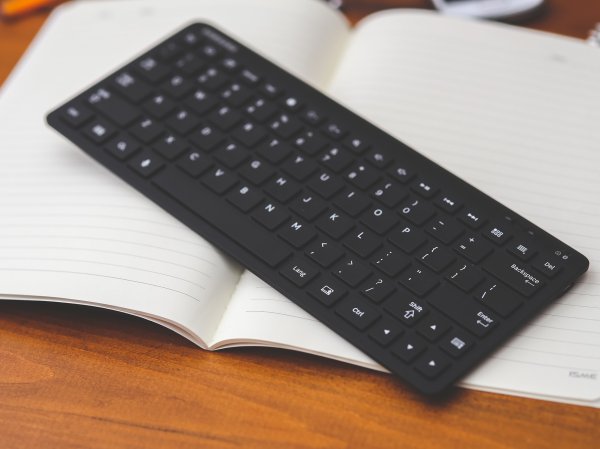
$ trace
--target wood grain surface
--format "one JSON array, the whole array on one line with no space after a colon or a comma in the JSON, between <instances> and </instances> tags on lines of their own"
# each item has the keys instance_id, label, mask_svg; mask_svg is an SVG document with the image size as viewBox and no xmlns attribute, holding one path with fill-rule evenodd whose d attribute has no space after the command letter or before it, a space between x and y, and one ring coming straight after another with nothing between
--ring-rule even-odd
<instances>
[{"instance_id":1,"label":"wood grain surface","mask_svg":"<svg viewBox=\"0 0 600 449\"><path fill-rule=\"evenodd\" d=\"M170 331L140 319L104 310L70 305L31 302L0 302L0 449L27 448L415 448L600 448L600 410L458 389L439 401L432 402L410 392L390 376L339 363L288 351L255 348L230 350L213 353L203 351ZM548 8L522 25L583 38L596 21L600 21L599 0L548 0ZM0 84L5 79L48 14L43 12L12 22L0 23ZM353 22L373 11L400 6L430 8L429 2L416 0L346 1L345 12Z\"/></svg>"}]
</instances>

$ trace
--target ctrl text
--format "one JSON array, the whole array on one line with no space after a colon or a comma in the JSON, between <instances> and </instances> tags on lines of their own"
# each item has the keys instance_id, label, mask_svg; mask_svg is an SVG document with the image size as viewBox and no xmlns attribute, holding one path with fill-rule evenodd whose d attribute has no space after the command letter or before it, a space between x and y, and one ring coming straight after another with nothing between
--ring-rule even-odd
<instances>
[{"instance_id":1,"label":"ctrl text","mask_svg":"<svg viewBox=\"0 0 600 449\"><path fill-rule=\"evenodd\" d=\"M353 313L358 316L361 317L364 315L364 311L361 311L358 307L354 307L352 310Z\"/></svg>"}]
</instances>

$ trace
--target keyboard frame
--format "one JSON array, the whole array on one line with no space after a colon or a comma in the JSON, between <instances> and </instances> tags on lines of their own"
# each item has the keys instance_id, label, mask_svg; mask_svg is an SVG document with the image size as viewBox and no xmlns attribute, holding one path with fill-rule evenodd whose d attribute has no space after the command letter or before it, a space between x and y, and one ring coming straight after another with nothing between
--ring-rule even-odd
<instances>
[{"instance_id":1,"label":"keyboard frame","mask_svg":"<svg viewBox=\"0 0 600 449\"><path fill-rule=\"evenodd\" d=\"M365 332L360 333L336 314L335 307L326 307L308 295L305 288L298 287L279 274L279 268L274 269L194 213L153 184L152 180L138 176L126 163L119 160L83 135L80 130L69 127L61 117L64 107L73 101L83 99L102 83L150 53L158 45L170 39L179 38L187 31L209 30L213 43L222 49L231 51L243 66L260 67L264 79L276 80L285 92L291 91L306 104L318 106L325 117L334 117L337 122L361 136L368 136L371 147L398 149L403 152L402 159L419 174L426 174L428 180L442 186L445 192L456 192L465 204L474 205L483 216L490 217L510 216L513 224L525 234L532 231L536 241L543 242L546 248L556 248L569 255L569 261L551 281L545 279L545 286L508 318L504 319L496 329L483 339L478 338L474 348L453 361L453 367L431 381L427 379L410 365L396 374L421 393L432 395L440 393L456 382L499 347L519 329L562 294L587 270L589 263L584 256L527 220L383 131L254 51L234 40L209 24L197 22L187 26L157 43L69 100L47 115L47 122L82 150L199 234L346 339L387 368L399 365L399 359L386 348L381 349Z\"/></svg>"}]
</instances>

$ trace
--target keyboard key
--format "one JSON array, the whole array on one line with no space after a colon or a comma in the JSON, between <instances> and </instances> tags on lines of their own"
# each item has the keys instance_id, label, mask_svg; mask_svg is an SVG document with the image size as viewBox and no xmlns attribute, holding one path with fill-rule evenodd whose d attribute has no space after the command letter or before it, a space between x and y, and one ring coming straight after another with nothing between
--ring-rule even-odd
<instances>
[{"instance_id":1,"label":"keyboard key","mask_svg":"<svg viewBox=\"0 0 600 449\"><path fill-rule=\"evenodd\" d=\"M353 258L347 258L337 265L333 273L351 287L356 287L366 279L372 272L361 262L357 259Z\"/></svg>"},{"instance_id":2,"label":"keyboard key","mask_svg":"<svg viewBox=\"0 0 600 449\"><path fill-rule=\"evenodd\" d=\"M417 256L419 261L437 273L439 273L451 264L456 258L449 250L436 244L425 247Z\"/></svg>"},{"instance_id":3,"label":"keyboard key","mask_svg":"<svg viewBox=\"0 0 600 449\"><path fill-rule=\"evenodd\" d=\"M242 215L234 209L225 209L220 206L222 199L207 190L198 189L195 181L189 178L177 176L173 173L174 168L168 168L159 173L152 181L167 194L171 195L195 213L202 217L205 209L214 210L221 210L219 214L212 215L203 219L209 222L214 228L218 230L265 263L271 267L276 267L289 257L290 252L285 243L277 241L269 231L265 230Z\"/></svg>"},{"instance_id":4,"label":"keyboard key","mask_svg":"<svg viewBox=\"0 0 600 449\"><path fill-rule=\"evenodd\" d=\"M279 234L280 237L296 248L302 248L312 240L317 234L311 226L299 220L292 220L288 225L283 227Z\"/></svg>"},{"instance_id":5,"label":"keyboard key","mask_svg":"<svg viewBox=\"0 0 600 449\"><path fill-rule=\"evenodd\" d=\"M296 154L291 158L282 166L282 170L289 174L299 181L304 181L312 174L316 171L318 167L316 163L303 155Z\"/></svg>"},{"instance_id":6,"label":"keyboard key","mask_svg":"<svg viewBox=\"0 0 600 449\"><path fill-rule=\"evenodd\" d=\"M449 360L441 352L434 349L431 349L424 354L418 361L415 366L416 370L418 371L426 377L430 379L434 379L444 372L450 365Z\"/></svg>"},{"instance_id":7,"label":"keyboard key","mask_svg":"<svg viewBox=\"0 0 600 449\"><path fill-rule=\"evenodd\" d=\"M263 161L259 159L251 159L250 161L244 164L240 170L240 174L246 179L252 183L256 185L261 185L265 182L275 174L273 168Z\"/></svg>"},{"instance_id":8,"label":"keyboard key","mask_svg":"<svg viewBox=\"0 0 600 449\"><path fill-rule=\"evenodd\" d=\"M326 199L329 199L344 187L344 185L340 179L329 173L325 172L321 172L316 175L308 182L308 186L317 193Z\"/></svg>"},{"instance_id":9,"label":"keyboard key","mask_svg":"<svg viewBox=\"0 0 600 449\"><path fill-rule=\"evenodd\" d=\"M308 290L309 295L318 300L324 305L329 307L337 302L347 294L347 290L342 285L342 284L330 277L322 277L317 281L313 282Z\"/></svg>"},{"instance_id":10,"label":"keyboard key","mask_svg":"<svg viewBox=\"0 0 600 449\"><path fill-rule=\"evenodd\" d=\"M153 144L153 148L162 156L169 160L172 160L178 157L186 151L190 146L183 140L176 137L171 134L169 134L161 138Z\"/></svg>"},{"instance_id":11,"label":"keyboard key","mask_svg":"<svg viewBox=\"0 0 600 449\"><path fill-rule=\"evenodd\" d=\"M484 280L484 276L478 269L471 265L464 263L459 263L450 273L447 277L448 280L465 292L470 292L479 284Z\"/></svg>"},{"instance_id":12,"label":"keyboard key","mask_svg":"<svg viewBox=\"0 0 600 449\"><path fill-rule=\"evenodd\" d=\"M375 307L370 305L360 298L350 297L343 300L336 308L336 312L349 323L358 329L363 330L367 328L375 321L379 318L380 314Z\"/></svg>"},{"instance_id":13,"label":"keyboard key","mask_svg":"<svg viewBox=\"0 0 600 449\"><path fill-rule=\"evenodd\" d=\"M229 168L233 168L237 167L242 163L247 160L249 156L249 152L244 148L236 143L230 142L225 142L220 144L218 148L214 153L214 157L220 162Z\"/></svg>"},{"instance_id":14,"label":"keyboard key","mask_svg":"<svg viewBox=\"0 0 600 449\"><path fill-rule=\"evenodd\" d=\"M193 133L189 137L193 144L199 148L204 151L210 151L216 147L220 143L224 140L224 135L217 130L213 126L207 125L198 130Z\"/></svg>"},{"instance_id":15,"label":"keyboard key","mask_svg":"<svg viewBox=\"0 0 600 449\"><path fill-rule=\"evenodd\" d=\"M263 206L258 209L253 215L254 219L268 229L273 230L281 225L289 218L289 214L285 208L267 201Z\"/></svg>"},{"instance_id":16,"label":"keyboard key","mask_svg":"<svg viewBox=\"0 0 600 449\"><path fill-rule=\"evenodd\" d=\"M87 108L83 106L76 104L71 103L63 109L61 116L65 122L74 127L79 127L88 121L93 117L93 113Z\"/></svg>"},{"instance_id":17,"label":"keyboard key","mask_svg":"<svg viewBox=\"0 0 600 449\"><path fill-rule=\"evenodd\" d=\"M409 326L413 325L429 313L429 309L421 300L411 299L410 295L405 294L405 290L391 296L384 304L384 308L392 314L393 316Z\"/></svg>"},{"instance_id":18,"label":"keyboard key","mask_svg":"<svg viewBox=\"0 0 600 449\"><path fill-rule=\"evenodd\" d=\"M432 342L437 341L443 335L450 330L451 326L450 322L446 319L438 315L434 316L430 315L423 320L421 322L417 328L417 332L422 336L428 340Z\"/></svg>"},{"instance_id":19,"label":"keyboard key","mask_svg":"<svg viewBox=\"0 0 600 449\"><path fill-rule=\"evenodd\" d=\"M392 294L396 289L391 282L377 277L373 277L365 282L361 288L362 295L369 299L373 302L380 303Z\"/></svg>"},{"instance_id":20,"label":"keyboard key","mask_svg":"<svg viewBox=\"0 0 600 449\"><path fill-rule=\"evenodd\" d=\"M190 151L182 158L177 162L177 165L192 177L198 177L207 170L213 165L212 159L207 156L203 153L194 150Z\"/></svg>"},{"instance_id":21,"label":"keyboard key","mask_svg":"<svg viewBox=\"0 0 600 449\"><path fill-rule=\"evenodd\" d=\"M190 112L184 109L180 109L172 116L166 121L166 124L180 134L185 135L200 125L200 121L198 117Z\"/></svg>"},{"instance_id":22,"label":"keyboard key","mask_svg":"<svg viewBox=\"0 0 600 449\"><path fill-rule=\"evenodd\" d=\"M479 263L492 252L493 248L487 241L477 235L469 235L458 242L454 249L458 253L474 263Z\"/></svg>"},{"instance_id":23,"label":"keyboard key","mask_svg":"<svg viewBox=\"0 0 600 449\"><path fill-rule=\"evenodd\" d=\"M399 209L399 214L417 226L421 226L435 215L435 210L428 203L423 200L413 198L402 205Z\"/></svg>"},{"instance_id":24,"label":"keyboard key","mask_svg":"<svg viewBox=\"0 0 600 449\"><path fill-rule=\"evenodd\" d=\"M411 185L411 190L412 190L421 196L425 198L429 198L433 197L436 193L438 188L434 186L427 181L423 180L418 180Z\"/></svg>"},{"instance_id":25,"label":"keyboard key","mask_svg":"<svg viewBox=\"0 0 600 449\"><path fill-rule=\"evenodd\" d=\"M301 193L290 205L290 209L295 213L307 220L312 221L326 209L327 203L313 194L306 192Z\"/></svg>"},{"instance_id":26,"label":"keyboard key","mask_svg":"<svg viewBox=\"0 0 600 449\"><path fill-rule=\"evenodd\" d=\"M458 358L469 351L473 345L473 339L464 332L453 328L449 333L444 336L440 342L439 347L445 352L454 358Z\"/></svg>"},{"instance_id":27,"label":"keyboard key","mask_svg":"<svg viewBox=\"0 0 600 449\"><path fill-rule=\"evenodd\" d=\"M414 293L419 296L423 296L429 292L438 285L439 281L434 275L423 268L416 266L410 268L401 275L400 281L403 285Z\"/></svg>"},{"instance_id":28,"label":"keyboard key","mask_svg":"<svg viewBox=\"0 0 600 449\"><path fill-rule=\"evenodd\" d=\"M350 216L355 217L365 210L371 203L365 195L352 189L344 191L336 196L333 203Z\"/></svg>"},{"instance_id":29,"label":"keyboard key","mask_svg":"<svg viewBox=\"0 0 600 449\"><path fill-rule=\"evenodd\" d=\"M402 338L392 346L392 353L405 362L410 363L427 348L427 343L421 338L413 334L409 334Z\"/></svg>"},{"instance_id":30,"label":"keyboard key","mask_svg":"<svg viewBox=\"0 0 600 449\"><path fill-rule=\"evenodd\" d=\"M376 254L372 261L372 265L390 277L395 277L410 265L410 260L406 255L395 249L389 247L385 247Z\"/></svg>"},{"instance_id":31,"label":"keyboard key","mask_svg":"<svg viewBox=\"0 0 600 449\"><path fill-rule=\"evenodd\" d=\"M562 264L563 260L559 259L559 257L554 254L550 255L547 254L538 256L533 262L533 267L539 271L547 277L552 278L556 276L560 272L562 268Z\"/></svg>"},{"instance_id":32,"label":"keyboard key","mask_svg":"<svg viewBox=\"0 0 600 449\"><path fill-rule=\"evenodd\" d=\"M130 132L140 140L145 143L150 143L155 140L163 133L164 129L162 125L149 118L145 118L137 123L137 124L130 129Z\"/></svg>"},{"instance_id":33,"label":"keyboard key","mask_svg":"<svg viewBox=\"0 0 600 449\"><path fill-rule=\"evenodd\" d=\"M508 241L512 236L501 226L492 226L487 227L483 234L487 238L491 241L499 245L502 245Z\"/></svg>"},{"instance_id":34,"label":"keyboard key","mask_svg":"<svg viewBox=\"0 0 600 449\"><path fill-rule=\"evenodd\" d=\"M228 195L228 200L240 210L244 212L248 212L262 202L263 197L261 193L255 189L246 185L242 185L235 189Z\"/></svg>"},{"instance_id":35,"label":"keyboard key","mask_svg":"<svg viewBox=\"0 0 600 449\"><path fill-rule=\"evenodd\" d=\"M405 189L395 182L387 181L377 186L376 187L372 194L373 198L379 201L389 208L393 208L398 205L401 201L405 200L408 195Z\"/></svg>"},{"instance_id":36,"label":"keyboard key","mask_svg":"<svg viewBox=\"0 0 600 449\"><path fill-rule=\"evenodd\" d=\"M371 255L381 244L380 239L365 229L357 228L344 239L344 246L345 246L363 258Z\"/></svg>"},{"instance_id":37,"label":"keyboard key","mask_svg":"<svg viewBox=\"0 0 600 449\"><path fill-rule=\"evenodd\" d=\"M527 297L530 297L540 289L545 284L539 278L539 276L531 270L524 264L506 254L498 252L494 254L483 263L483 268L491 274L495 276L518 292Z\"/></svg>"},{"instance_id":38,"label":"keyboard key","mask_svg":"<svg viewBox=\"0 0 600 449\"><path fill-rule=\"evenodd\" d=\"M99 144L105 142L116 133L116 128L104 120L100 119L94 119L91 123L85 126L83 130L84 135L85 135L93 141Z\"/></svg>"},{"instance_id":39,"label":"keyboard key","mask_svg":"<svg viewBox=\"0 0 600 449\"><path fill-rule=\"evenodd\" d=\"M434 237L444 244L447 245L451 243L464 233L463 227L457 223L454 219L442 217L433 220L426 228L426 232Z\"/></svg>"},{"instance_id":40,"label":"keyboard key","mask_svg":"<svg viewBox=\"0 0 600 449\"><path fill-rule=\"evenodd\" d=\"M476 230L482 227L487 220L481 216L479 212L469 209L465 209L462 213L458 215L458 219L470 227L471 229Z\"/></svg>"},{"instance_id":41,"label":"keyboard key","mask_svg":"<svg viewBox=\"0 0 600 449\"><path fill-rule=\"evenodd\" d=\"M392 243L406 253L409 254L413 253L416 249L423 245L427 240L423 234L417 229L408 225L399 225L390 233L388 237L391 243Z\"/></svg>"},{"instance_id":42,"label":"keyboard key","mask_svg":"<svg viewBox=\"0 0 600 449\"><path fill-rule=\"evenodd\" d=\"M267 160L272 163L277 164L281 162L289 156L292 152L291 147L287 144L283 142L278 139L272 138L262 142L259 144L257 150L256 149L257 154L261 156Z\"/></svg>"},{"instance_id":43,"label":"keyboard key","mask_svg":"<svg viewBox=\"0 0 600 449\"><path fill-rule=\"evenodd\" d=\"M156 155L149 150L145 149L135 157L129 162L129 166L138 174L145 178L149 177L158 171L164 164L162 160Z\"/></svg>"},{"instance_id":44,"label":"keyboard key","mask_svg":"<svg viewBox=\"0 0 600 449\"><path fill-rule=\"evenodd\" d=\"M321 266L325 268L329 267L344 255L344 251L334 244L328 241L319 240L311 246L306 252L307 255Z\"/></svg>"},{"instance_id":45,"label":"keyboard key","mask_svg":"<svg viewBox=\"0 0 600 449\"><path fill-rule=\"evenodd\" d=\"M226 192L237 183L237 178L231 173L222 168L218 167L213 169L206 174L201 178L203 184L210 188L214 192L218 194L222 194Z\"/></svg>"},{"instance_id":46,"label":"keyboard key","mask_svg":"<svg viewBox=\"0 0 600 449\"><path fill-rule=\"evenodd\" d=\"M152 91L151 87L146 83L138 78L134 75L127 71L125 72L121 72L112 79L112 87L132 102L138 103L151 95Z\"/></svg>"},{"instance_id":47,"label":"keyboard key","mask_svg":"<svg viewBox=\"0 0 600 449\"><path fill-rule=\"evenodd\" d=\"M158 62L155 58L146 56L138 61L135 65L136 71L149 81L155 83L160 81L167 77L170 72L169 68L161 63Z\"/></svg>"},{"instance_id":48,"label":"keyboard key","mask_svg":"<svg viewBox=\"0 0 600 449\"><path fill-rule=\"evenodd\" d=\"M387 209L378 207L374 207L362 214L360 221L376 233L381 235L385 234L395 226L399 221L395 213Z\"/></svg>"},{"instance_id":49,"label":"keyboard key","mask_svg":"<svg viewBox=\"0 0 600 449\"><path fill-rule=\"evenodd\" d=\"M511 290L499 283L495 282L489 282L479 290L475 296L480 302L488 307L493 311L504 317L507 317L514 312L517 308L521 306L523 302Z\"/></svg>"},{"instance_id":50,"label":"keyboard key","mask_svg":"<svg viewBox=\"0 0 600 449\"><path fill-rule=\"evenodd\" d=\"M175 103L163 94L158 94L153 96L149 99L143 104L144 108L149 114L158 119L160 119L171 113L175 109L176 105Z\"/></svg>"},{"instance_id":51,"label":"keyboard key","mask_svg":"<svg viewBox=\"0 0 600 449\"><path fill-rule=\"evenodd\" d=\"M298 286L301 287L305 285L318 274L318 269L308 262L301 258L294 258L293 260L285 265L280 272L283 276Z\"/></svg>"},{"instance_id":52,"label":"keyboard key","mask_svg":"<svg viewBox=\"0 0 600 449\"><path fill-rule=\"evenodd\" d=\"M475 335L481 337L487 335L498 323L498 319L490 312L474 300L448 285L444 285L432 293L428 300L430 304Z\"/></svg>"},{"instance_id":53,"label":"keyboard key","mask_svg":"<svg viewBox=\"0 0 600 449\"><path fill-rule=\"evenodd\" d=\"M385 347L389 345L403 334L403 330L400 324L396 321L390 318L384 318L381 320L379 320L369 333L369 337L376 341L380 345Z\"/></svg>"},{"instance_id":54,"label":"keyboard key","mask_svg":"<svg viewBox=\"0 0 600 449\"><path fill-rule=\"evenodd\" d=\"M508 248L509 252L516 256L523 261L527 261L533 257L536 253L536 250L533 248L531 243L525 240L518 240L512 244Z\"/></svg>"},{"instance_id":55,"label":"keyboard key","mask_svg":"<svg viewBox=\"0 0 600 449\"><path fill-rule=\"evenodd\" d=\"M316 225L319 229L335 239L339 239L347 233L353 228L354 224L353 220L334 210L330 210L325 213L316 221Z\"/></svg>"},{"instance_id":56,"label":"keyboard key","mask_svg":"<svg viewBox=\"0 0 600 449\"><path fill-rule=\"evenodd\" d=\"M135 140L128 136L120 134L108 143L105 147L107 151L108 151L119 159L124 160L139 150L140 146Z\"/></svg>"},{"instance_id":57,"label":"keyboard key","mask_svg":"<svg viewBox=\"0 0 600 449\"><path fill-rule=\"evenodd\" d=\"M101 87L88 96L88 104L90 105L104 116L119 126L124 127L129 125L140 116L140 110L128 102L114 95L109 91Z\"/></svg>"}]
</instances>

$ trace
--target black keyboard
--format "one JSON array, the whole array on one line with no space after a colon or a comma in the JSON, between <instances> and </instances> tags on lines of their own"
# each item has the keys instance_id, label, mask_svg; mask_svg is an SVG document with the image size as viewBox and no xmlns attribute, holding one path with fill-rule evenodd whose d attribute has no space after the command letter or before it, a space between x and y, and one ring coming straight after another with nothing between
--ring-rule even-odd
<instances>
[{"instance_id":1,"label":"black keyboard","mask_svg":"<svg viewBox=\"0 0 600 449\"><path fill-rule=\"evenodd\" d=\"M84 151L395 374L423 393L436 394L458 380L532 317L568 289L589 265L584 256L434 163L211 26L198 23L183 29L49 114L47 122Z\"/></svg>"}]
</instances>

